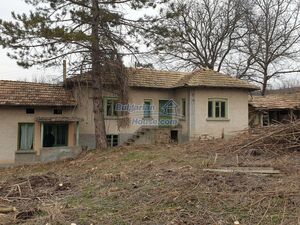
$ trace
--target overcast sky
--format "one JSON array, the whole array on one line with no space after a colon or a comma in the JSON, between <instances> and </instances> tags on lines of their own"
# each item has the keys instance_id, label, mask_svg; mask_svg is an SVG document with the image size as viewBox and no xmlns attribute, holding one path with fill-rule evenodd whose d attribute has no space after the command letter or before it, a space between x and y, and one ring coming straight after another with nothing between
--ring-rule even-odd
<instances>
[{"instance_id":1,"label":"overcast sky","mask_svg":"<svg viewBox=\"0 0 300 225\"><path fill-rule=\"evenodd\" d=\"M35 79L41 80L42 78L46 78L46 81L51 81L55 82L62 78L62 68L58 68L46 69L38 67L28 69L24 69L16 64L16 61L11 59L7 56L7 49L2 49L0 46L0 80L22 80L31 81ZM3 1L0 8L0 18L8 20L11 19L11 11L18 13L28 12L30 8L28 5L24 3L24 0L7 0L4 5ZM127 66L134 65L135 60L134 57L128 57L124 59ZM145 11L141 11L140 14L135 13L129 15L132 17L138 17L147 12Z\"/></svg>"},{"instance_id":2,"label":"overcast sky","mask_svg":"<svg viewBox=\"0 0 300 225\"><path fill-rule=\"evenodd\" d=\"M11 59L7 57L7 50L0 47L0 80L27 80L29 81L35 78L46 77L48 81L54 79L62 77L62 72L60 68L56 69L50 69L36 68L24 69L16 64L16 61ZM24 0L8 0L4 1L2 0L0 10L0 19L11 19L11 11L14 11L20 13L29 11L29 7L24 2Z\"/></svg>"}]
</instances>

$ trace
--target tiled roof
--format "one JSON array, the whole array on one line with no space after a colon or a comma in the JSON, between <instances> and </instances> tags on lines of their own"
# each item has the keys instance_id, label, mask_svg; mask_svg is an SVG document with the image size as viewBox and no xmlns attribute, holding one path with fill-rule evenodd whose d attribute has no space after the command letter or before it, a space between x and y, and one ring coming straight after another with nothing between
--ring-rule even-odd
<instances>
[{"instance_id":1,"label":"tiled roof","mask_svg":"<svg viewBox=\"0 0 300 225\"><path fill-rule=\"evenodd\" d=\"M176 72L163 71L159 70L145 69L138 69L140 68L135 69L131 68L132 69L128 69L128 71L129 85L133 87L139 87L160 88L172 88L177 87L178 83L184 78L188 75L188 73Z\"/></svg>"},{"instance_id":2,"label":"tiled roof","mask_svg":"<svg viewBox=\"0 0 300 225\"><path fill-rule=\"evenodd\" d=\"M14 81L10 81L0 80L0 105L10 105L14 106L18 105L23 106L75 106L76 102L70 91L65 90L62 86L56 85L38 83L26 82Z\"/></svg>"},{"instance_id":3,"label":"tiled roof","mask_svg":"<svg viewBox=\"0 0 300 225\"><path fill-rule=\"evenodd\" d=\"M169 89L189 86L192 87L207 87L230 88L236 88L252 90L258 90L258 87L249 83L218 72L206 69L198 70L191 73L165 71L159 70L148 69L140 68L129 68L128 71L129 86L134 87L157 88ZM86 74L82 76L76 76L69 78L69 81L79 80L82 81L90 80L91 76Z\"/></svg>"},{"instance_id":4,"label":"tiled roof","mask_svg":"<svg viewBox=\"0 0 300 225\"><path fill-rule=\"evenodd\" d=\"M260 109L300 109L300 92L294 92L296 93L276 94L272 94L265 96L254 96L250 99L249 104L255 108Z\"/></svg>"},{"instance_id":5,"label":"tiled roof","mask_svg":"<svg viewBox=\"0 0 300 225\"><path fill-rule=\"evenodd\" d=\"M202 70L197 70L188 75L187 79L184 79L179 82L179 86L203 87L210 87L229 88L239 88L252 90L256 90L260 89L258 87L247 82L215 71L207 69L200 69Z\"/></svg>"}]
</instances>

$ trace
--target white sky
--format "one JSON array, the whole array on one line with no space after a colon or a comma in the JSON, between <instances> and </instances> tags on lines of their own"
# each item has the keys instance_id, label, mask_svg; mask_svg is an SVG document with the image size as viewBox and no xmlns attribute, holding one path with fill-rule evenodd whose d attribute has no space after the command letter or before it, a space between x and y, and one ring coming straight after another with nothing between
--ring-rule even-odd
<instances>
[{"instance_id":1,"label":"white sky","mask_svg":"<svg viewBox=\"0 0 300 225\"><path fill-rule=\"evenodd\" d=\"M62 78L62 68L58 68L46 69L39 67L34 67L29 69L25 69L17 65L15 60L10 59L7 55L7 50L0 48L0 80L25 80L30 81L34 79L41 80L56 82ZM11 12L14 11L17 13L21 13L25 12L25 13L29 11L29 6L23 2L25 0L9 0L7 1L1 0L0 13L0 18L3 19L7 19L7 20L11 19ZM130 57L125 60L127 64L133 65L136 60ZM300 81L294 76L284 76L285 80L298 80L298 84ZM272 83L275 87L279 85L274 80ZM149 10L141 13L149 13ZM130 14L131 16L135 16L136 11L135 14ZM136 15L137 16L141 15Z\"/></svg>"},{"instance_id":2,"label":"white sky","mask_svg":"<svg viewBox=\"0 0 300 225\"><path fill-rule=\"evenodd\" d=\"M62 68L55 68L47 69L40 67L34 67L29 69L25 69L17 65L16 61L11 59L7 55L8 49L2 49L0 46L0 80L21 80L32 81L33 79L44 80L50 82L52 81L55 82L59 79L62 79ZM22 0L11 0L7 1L1 0L0 13L0 18L6 20L11 20L11 12L13 11L17 13L25 13L29 11L29 6ZM133 65L136 60L132 57L127 57L124 62L128 65ZM141 16L145 13L150 13L146 11L141 11L140 14L135 13L129 15L133 18Z\"/></svg>"},{"instance_id":3,"label":"white sky","mask_svg":"<svg viewBox=\"0 0 300 225\"><path fill-rule=\"evenodd\" d=\"M47 81L51 81L55 82L57 78L62 77L62 68L52 69L47 69L35 67L29 69L25 69L17 65L16 61L11 59L7 57L7 53L8 49L2 49L0 46L0 80L24 80L31 81L32 79L36 79L40 80L44 77ZM14 11L18 13L28 12L29 10L28 5L24 3L24 0L1 0L0 13L0 19L11 19L11 12Z\"/></svg>"}]
</instances>

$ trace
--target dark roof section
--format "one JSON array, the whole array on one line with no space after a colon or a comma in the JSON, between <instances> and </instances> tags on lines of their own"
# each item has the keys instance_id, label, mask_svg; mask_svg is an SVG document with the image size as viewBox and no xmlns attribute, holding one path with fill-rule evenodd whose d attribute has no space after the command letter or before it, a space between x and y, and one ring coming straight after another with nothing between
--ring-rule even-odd
<instances>
[{"instance_id":1,"label":"dark roof section","mask_svg":"<svg viewBox=\"0 0 300 225\"><path fill-rule=\"evenodd\" d=\"M249 104L255 108L261 110L265 109L270 110L275 109L273 110L288 109L300 109L300 92L296 92L292 93L274 94L272 94L264 96L254 96L249 100Z\"/></svg>"},{"instance_id":2,"label":"dark roof section","mask_svg":"<svg viewBox=\"0 0 300 225\"><path fill-rule=\"evenodd\" d=\"M67 90L61 86L57 85L38 83L28 82L12 81L0 80L0 105L21 106L66 106L70 107L72 106L76 106L76 101L72 94L72 92Z\"/></svg>"},{"instance_id":3,"label":"dark roof section","mask_svg":"<svg viewBox=\"0 0 300 225\"><path fill-rule=\"evenodd\" d=\"M157 70L141 68L127 68L128 73L129 85L130 87L153 88L170 89L184 87L202 87L225 88L231 88L252 90L259 90L258 87L247 82L212 70L207 69L203 69L192 72L193 73L167 71ZM69 82L82 82L91 81L91 76L88 72L87 74L74 76L68 79Z\"/></svg>"}]
</instances>

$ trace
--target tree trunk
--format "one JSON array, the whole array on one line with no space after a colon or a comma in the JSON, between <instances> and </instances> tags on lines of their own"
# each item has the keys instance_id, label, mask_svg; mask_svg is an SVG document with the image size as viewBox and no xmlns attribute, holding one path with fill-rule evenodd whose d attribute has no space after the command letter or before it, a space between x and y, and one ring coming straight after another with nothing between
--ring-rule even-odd
<instances>
[{"instance_id":1,"label":"tree trunk","mask_svg":"<svg viewBox=\"0 0 300 225\"><path fill-rule=\"evenodd\" d=\"M101 72L102 67L101 62L101 52L99 42L100 42L99 33L99 22L100 16L99 9L98 0L92 0L92 14L93 18L92 27L92 77L93 85L92 83L93 99L94 122L95 124L95 133L96 149L103 149L107 148L107 144L105 124L104 115L104 109L102 95L102 86L103 82Z\"/></svg>"},{"instance_id":2,"label":"tree trunk","mask_svg":"<svg viewBox=\"0 0 300 225\"><path fill-rule=\"evenodd\" d=\"M264 75L263 73L264 79L263 80L262 91L261 92L262 96L265 96L267 88L268 82L268 70L266 67L264 70Z\"/></svg>"}]
</instances>

